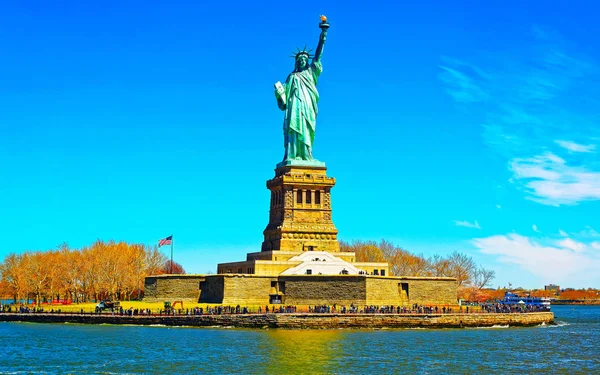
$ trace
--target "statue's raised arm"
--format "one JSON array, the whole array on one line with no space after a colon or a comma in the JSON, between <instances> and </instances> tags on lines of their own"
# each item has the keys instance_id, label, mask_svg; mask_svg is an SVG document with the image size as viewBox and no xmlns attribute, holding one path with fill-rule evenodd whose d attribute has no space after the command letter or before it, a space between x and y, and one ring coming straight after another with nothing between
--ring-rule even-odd
<instances>
[{"instance_id":1,"label":"statue's raised arm","mask_svg":"<svg viewBox=\"0 0 600 375\"><path fill-rule=\"evenodd\" d=\"M322 54L324 45L326 40L327 32L328 29L330 25L327 23L327 19L325 16L321 16L322 21L319 26L322 30L320 35L318 44L315 53L313 60L314 61L320 61Z\"/></svg>"},{"instance_id":2,"label":"statue's raised arm","mask_svg":"<svg viewBox=\"0 0 600 375\"><path fill-rule=\"evenodd\" d=\"M300 163L304 165L325 165L314 159L312 154L314 142L318 109L319 94L317 88L318 78L322 71L321 58L329 25L325 16L321 16L321 21L319 25L321 32L314 56L305 48L293 53L294 62L294 70L288 76L284 84L278 81L275 85L275 94L278 106L285 113L283 126L285 151L284 160L280 164L285 165ZM309 62L312 57L312 63Z\"/></svg>"}]
</instances>

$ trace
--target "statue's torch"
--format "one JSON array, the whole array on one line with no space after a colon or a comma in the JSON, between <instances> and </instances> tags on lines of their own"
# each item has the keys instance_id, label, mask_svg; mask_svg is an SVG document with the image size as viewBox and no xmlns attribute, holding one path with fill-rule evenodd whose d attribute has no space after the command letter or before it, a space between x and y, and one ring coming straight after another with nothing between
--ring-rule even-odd
<instances>
[{"instance_id":1,"label":"statue's torch","mask_svg":"<svg viewBox=\"0 0 600 375\"><path fill-rule=\"evenodd\" d=\"M320 28L324 31L326 31L330 26L327 22L327 17L324 15L322 15L320 16L321 22L319 25Z\"/></svg>"}]
</instances>

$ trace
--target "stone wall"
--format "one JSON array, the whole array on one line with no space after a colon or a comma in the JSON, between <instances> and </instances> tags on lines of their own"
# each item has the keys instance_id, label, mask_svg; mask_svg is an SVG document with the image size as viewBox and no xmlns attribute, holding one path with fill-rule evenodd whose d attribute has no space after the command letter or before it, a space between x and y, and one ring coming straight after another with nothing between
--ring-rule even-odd
<instances>
[{"instance_id":1,"label":"stone wall","mask_svg":"<svg viewBox=\"0 0 600 375\"><path fill-rule=\"evenodd\" d=\"M199 301L207 303L221 303L224 297L224 277L217 275L215 276L208 276L201 281L199 285L200 289L199 294Z\"/></svg>"},{"instance_id":2,"label":"stone wall","mask_svg":"<svg viewBox=\"0 0 600 375\"><path fill-rule=\"evenodd\" d=\"M312 275L266 276L254 275L222 274L220 275L170 275L147 277L145 283L145 300L152 301L187 300L187 301L247 306L252 305L263 305L269 303L269 295L277 293L284 296L283 303L293 305L331 305L335 304L349 306L380 305L409 306L413 304L447 306L457 306L455 279L449 278L397 277L387 277L344 275ZM402 292L402 284L408 285L408 294Z\"/></svg>"},{"instance_id":3,"label":"stone wall","mask_svg":"<svg viewBox=\"0 0 600 375\"><path fill-rule=\"evenodd\" d=\"M281 259L277 261L256 261L255 268L255 274L259 275L268 276L276 276L288 269L297 266L300 262L289 261Z\"/></svg>"},{"instance_id":4,"label":"stone wall","mask_svg":"<svg viewBox=\"0 0 600 375\"><path fill-rule=\"evenodd\" d=\"M532 326L544 324L552 324L554 320L553 312L539 312L541 313L481 314L412 315L380 314L256 314L181 316L123 316L107 314L100 315L90 314L58 314L38 313L32 314L0 313L0 321L17 321L47 323L117 324L184 326L193 326L206 327L219 326L253 328L319 329L331 329L348 328L352 329L395 328L453 328L507 326Z\"/></svg>"},{"instance_id":5,"label":"stone wall","mask_svg":"<svg viewBox=\"0 0 600 375\"><path fill-rule=\"evenodd\" d=\"M144 291L144 301L159 301L180 300L197 302L199 297L199 288L200 282L206 278L201 275L162 275L158 276L146 277Z\"/></svg>"},{"instance_id":6,"label":"stone wall","mask_svg":"<svg viewBox=\"0 0 600 375\"><path fill-rule=\"evenodd\" d=\"M285 283L284 293L285 297L284 303L294 305L331 305L335 304L346 305L364 305L366 295L365 280L365 276L341 276L297 275L291 276L280 276L279 280Z\"/></svg>"},{"instance_id":7,"label":"stone wall","mask_svg":"<svg viewBox=\"0 0 600 375\"><path fill-rule=\"evenodd\" d=\"M422 305L447 305L452 306L457 304L457 289L456 280L452 278L427 278L408 277L404 278L399 278L398 282L407 282L409 288L408 295L410 304L416 303Z\"/></svg>"},{"instance_id":8,"label":"stone wall","mask_svg":"<svg viewBox=\"0 0 600 375\"><path fill-rule=\"evenodd\" d=\"M457 289L455 279L451 278L398 277L376 277L370 276L366 278L367 288L366 305L395 305L410 306L414 304L426 305L453 306L457 306ZM408 293L403 293L402 288L402 284L406 284L408 288Z\"/></svg>"},{"instance_id":9,"label":"stone wall","mask_svg":"<svg viewBox=\"0 0 600 375\"><path fill-rule=\"evenodd\" d=\"M271 282L276 282L278 277L268 277L236 275L221 275L224 279L224 296L222 303L226 305L235 305L239 304L243 306L254 305L264 305L269 303L269 295L271 291Z\"/></svg>"},{"instance_id":10,"label":"stone wall","mask_svg":"<svg viewBox=\"0 0 600 375\"><path fill-rule=\"evenodd\" d=\"M383 278L369 277L366 280L366 289L367 291L365 305L395 305L393 306L403 305L408 306L410 301L401 301L398 283L399 280L382 277Z\"/></svg>"}]
</instances>

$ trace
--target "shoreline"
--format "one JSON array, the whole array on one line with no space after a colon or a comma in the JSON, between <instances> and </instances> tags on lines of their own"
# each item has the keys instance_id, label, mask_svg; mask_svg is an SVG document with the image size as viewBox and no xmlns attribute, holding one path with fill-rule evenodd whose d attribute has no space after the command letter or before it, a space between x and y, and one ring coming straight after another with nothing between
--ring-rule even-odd
<instances>
[{"instance_id":1,"label":"shoreline","mask_svg":"<svg viewBox=\"0 0 600 375\"><path fill-rule=\"evenodd\" d=\"M553 301L552 300L551 305L573 305L592 306L600 306L600 301L591 301L593 302L586 301L575 301L561 302L557 302Z\"/></svg>"},{"instance_id":2,"label":"shoreline","mask_svg":"<svg viewBox=\"0 0 600 375\"><path fill-rule=\"evenodd\" d=\"M92 314L23 313L0 313L0 322L68 323L85 324L104 324L149 326L154 325L200 327L228 327L258 329L269 328L292 329L341 329L420 328L438 329L443 328L468 328L501 326L518 327L527 327L554 323L554 314L550 312L532 312L524 313L419 314L349 314L327 313L297 313L249 314L193 315L175 315L127 316L104 314L100 315Z\"/></svg>"}]
</instances>

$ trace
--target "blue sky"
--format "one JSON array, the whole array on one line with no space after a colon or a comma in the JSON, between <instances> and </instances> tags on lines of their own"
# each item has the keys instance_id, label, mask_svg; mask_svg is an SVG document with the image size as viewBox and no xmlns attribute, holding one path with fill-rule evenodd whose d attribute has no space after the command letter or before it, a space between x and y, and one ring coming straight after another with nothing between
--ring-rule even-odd
<instances>
[{"instance_id":1,"label":"blue sky","mask_svg":"<svg viewBox=\"0 0 600 375\"><path fill-rule=\"evenodd\" d=\"M327 163L328 173L338 179L332 195L333 218L341 239L387 239L425 257L460 250L496 272L495 286L541 287L549 282L572 287L600 287L600 85L598 5L593 2L471 2L400 4L385 1L353 2L322 1L288 2L102 2L6 2L0 6L0 156L1 258L10 252L51 249L64 241L77 248L101 238L151 244L173 233L176 259L191 273L215 272L217 262L242 260L247 252L259 251L268 217L269 192L264 185L283 156L282 117L273 94L273 82L284 81L294 64L289 55L297 47L317 45L319 14L326 14L331 24L319 84L321 97L314 156Z\"/></svg>"}]
</instances>

